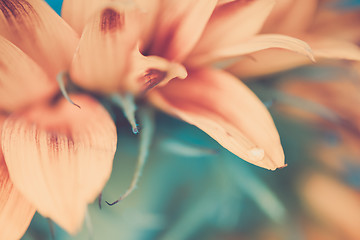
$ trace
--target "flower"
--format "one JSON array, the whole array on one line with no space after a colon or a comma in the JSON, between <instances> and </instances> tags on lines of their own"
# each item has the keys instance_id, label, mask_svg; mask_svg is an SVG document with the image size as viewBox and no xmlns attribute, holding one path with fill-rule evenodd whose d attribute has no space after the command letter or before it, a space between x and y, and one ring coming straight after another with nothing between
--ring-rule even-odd
<instances>
[{"instance_id":1,"label":"flower","mask_svg":"<svg viewBox=\"0 0 360 240\"><path fill-rule=\"evenodd\" d=\"M109 176L116 146L116 129L108 113L90 94L102 97L114 96L121 100L123 109L136 131L136 124L132 100L134 95L139 101L144 98L160 109L202 129L227 149L250 163L272 170L284 166L284 156L279 136L271 117L264 105L246 86L231 75L210 65L216 61L236 57L269 48L284 48L312 57L311 50L307 44L297 39L277 34L258 34L275 1L264 0L248 1L189 0L176 2L171 0L94 1L64 0L63 16L67 23L57 15L41 0L3 0L0 4L1 97L0 108L4 119L2 123L1 149L4 160L1 161L1 201L2 212L0 226L7 228L14 235L8 238L19 238L25 230L35 210L52 219L71 234L77 231L84 217L87 203L91 202L101 191ZM80 110L58 98L55 79L67 76L68 71L70 79L90 95L71 94L70 98L82 106ZM24 208L16 208L12 198L25 203ZM24 224L18 225L18 220L8 221L13 217L22 219ZM11 217L7 209L11 209Z\"/></svg>"},{"instance_id":2,"label":"flower","mask_svg":"<svg viewBox=\"0 0 360 240\"><path fill-rule=\"evenodd\" d=\"M69 71L70 76L74 83L86 89L106 95L116 93L125 94L130 93L139 99L145 98L155 106L164 111L200 128L227 149L248 162L272 170L284 166L284 157L279 137L270 115L259 99L240 81L226 72L211 67L212 63L222 60L241 56L252 52L275 47L289 49L311 57L311 51L305 43L296 39L278 34L257 35L275 1L262 0L252 1L189 1L176 2L171 0L157 1L95 1L91 2L64 0L61 16L82 36Z\"/></svg>"},{"instance_id":3,"label":"flower","mask_svg":"<svg viewBox=\"0 0 360 240\"><path fill-rule=\"evenodd\" d=\"M72 234L79 229L84 218L88 203L92 201L98 196L110 175L117 141L115 125L106 110L94 98L81 94L71 96L83 106L81 110L73 107L64 100L57 97L58 88L55 79L57 74L69 66L78 40L75 33L63 20L42 1L6 0L0 2L0 105L1 119L0 123L1 135L0 164L0 239L19 239L26 230L35 211L53 220Z\"/></svg>"}]
</instances>

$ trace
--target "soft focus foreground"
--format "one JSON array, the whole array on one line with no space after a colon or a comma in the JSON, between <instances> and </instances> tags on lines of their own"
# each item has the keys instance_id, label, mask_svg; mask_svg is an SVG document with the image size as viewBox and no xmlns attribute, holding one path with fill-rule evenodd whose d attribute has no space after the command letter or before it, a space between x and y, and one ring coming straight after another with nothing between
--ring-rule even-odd
<instances>
[{"instance_id":1,"label":"soft focus foreground","mask_svg":"<svg viewBox=\"0 0 360 240\"><path fill-rule=\"evenodd\" d=\"M360 239L360 206L359 195L360 153L358 149L360 137L359 113L356 107L359 102L359 67L355 60L358 55L349 56L348 52L327 52L325 58L349 59L353 61L330 61L321 59L318 66L300 66L311 63L304 57L280 68L265 69L249 76L285 71L279 74L259 77L248 84L270 110L280 134L288 166L274 173L248 164L222 148L197 128L160 113L156 113L156 134L151 146L148 162L136 191L116 206L103 205L100 211L98 204L90 205L87 219L82 231L77 236L69 236L65 231L36 214L23 239L49 239L52 233L59 239L252 239ZM111 177L103 192L102 199L108 200L117 199L119 194L127 189L135 168L139 138L132 134L121 113L115 116L118 135L118 148ZM357 21L359 13L343 3L339 5L336 1L320 1L323 6L337 9L341 15L322 19L336 21L340 26L335 29L350 42L358 42L359 25L352 26L344 21L342 26L340 20L350 18L349 22ZM234 73L244 77L247 72L237 70L247 65L250 73L254 64L268 64L265 52L264 57L253 54L230 67ZM288 27L284 26L278 30L301 39L303 28L296 33L290 33ZM263 31L272 31L270 21ZM284 5L294 3L298 1L282 1ZM340 31L346 28L347 35ZM7 125L16 124L8 120Z\"/></svg>"}]
</instances>

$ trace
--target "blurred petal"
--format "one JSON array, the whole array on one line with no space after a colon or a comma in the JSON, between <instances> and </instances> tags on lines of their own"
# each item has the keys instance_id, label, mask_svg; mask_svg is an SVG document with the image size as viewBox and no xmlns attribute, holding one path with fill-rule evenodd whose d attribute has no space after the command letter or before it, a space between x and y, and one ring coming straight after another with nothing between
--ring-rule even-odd
<instances>
[{"instance_id":1,"label":"blurred petal","mask_svg":"<svg viewBox=\"0 0 360 240\"><path fill-rule=\"evenodd\" d=\"M318 13L318 4L319 0L277 0L273 10L266 21L262 30L262 32L271 33L280 33L290 35L294 35L298 33L302 33L308 29L310 24L313 24L315 15Z\"/></svg>"},{"instance_id":2,"label":"blurred petal","mask_svg":"<svg viewBox=\"0 0 360 240\"><path fill-rule=\"evenodd\" d=\"M179 62L183 60L193 48L199 39L216 5L217 0L199 0L195 1L191 0L178 1L170 0L168 1L162 1L157 28L158 30L155 35L154 45L151 50L151 54L158 55Z\"/></svg>"},{"instance_id":3,"label":"blurred petal","mask_svg":"<svg viewBox=\"0 0 360 240\"><path fill-rule=\"evenodd\" d=\"M53 94L57 87L56 81L51 81L43 70L30 58L19 49L7 40L0 36L0 110L11 111L21 108L30 104L35 101L48 97Z\"/></svg>"},{"instance_id":4,"label":"blurred petal","mask_svg":"<svg viewBox=\"0 0 360 240\"><path fill-rule=\"evenodd\" d=\"M20 239L23 235L28 227L33 216L36 210L31 205L13 185L9 177L8 171L0 147L0 239L5 239L9 240L16 239ZM4 117L0 115L0 130L2 126L4 121Z\"/></svg>"},{"instance_id":5,"label":"blurred petal","mask_svg":"<svg viewBox=\"0 0 360 240\"><path fill-rule=\"evenodd\" d=\"M42 0L2 0L0 3L0 35L6 38L17 46L37 62L42 67L48 72L53 79L61 71L68 69L74 52L78 42L78 38L75 32Z\"/></svg>"},{"instance_id":6,"label":"blurred petal","mask_svg":"<svg viewBox=\"0 0 360 240\"><path fill-rule=\"evenodd\" d=\"M284 165L284 157L278 133L270 115L266 108L250 89L247 88L241 81L222 71L206 69L195 72L192 72L186 80L176 80L172 81L162 89L150 93L150 100L158 107L164 111L176 116L191 124L195 125L211 136L223 146L238 156L249 162L258 166L273 170Z\"/></svg>"},{"instance_id":7,"label":"blurred petal","mask_svg":"<svg viewBox=\"0 0 360 240\"><path fill-rule=\"evenodd\" d=\"M358 7L345 10L326 8L326 3L325 6L320 6L320 11L318 11L315 19L310 29L309 28L309 33L320 36L331 36L340 39L352 42L358 42L360 38L359 23L360 25L360 10Z\"/></svg>"},{"instance_id":8,"label":"blurred petal","mask_svg":"<svg viewBox=\"0 0 360 240\"><path fill-rule=\"evenodd\" d=\"M360 61L360 49L357 45L347 41L327 38L322 38L318 37L320 38L310 38L308 41L312 48L316 57L319 58L342 59Z\"/></svg>"},{"instance_id":9,"label":"blurred petal","mask_svg":"<svg viewBox=\"0 0 360 240\"><path fill-rule=\"evenodd\" d=\"M303 179L300 190L302 194L303 198L309 209L310 213L314 215L329 226L332 229L339 230L345 234L345 239L360 239L360 234L359 230L360 224L360 209L359 194L355 191L333 178L322 174L312 174Z\"/></svg>"},{"instance_id":10,"label":"blurred petal","mask_svg":"<svg viewBox=\"0 0 360 240\"><path fill-rule=\"evenodd\" d=\"M2 133L2 146L5 159L13 183L21 192L36 208L40 214L53 220L67 231L73 234L80 228L87 208L87 204L93 201L102 190L111 173L113 159L116 148L116 130L113 122L109 115L101 105L91 98L84 96L71 96L82 108L78 109L63 99L53 106L43 105L9 117L5 122Z\"/></svg>"},{"instance_id":11,"label":"blurred petal","mask_svg":"<svg viewBox=\"0 0 360 240\"><path fill-rule=\"evenodd\" d=\"M273 6L275 1L271 0L243 1L238 0L221 5L216 8L207 25L201 38L197 44L191 56L204 54L209 51L215 50L226 47L230 47L254 35L259 32L266 18L270 12Z\"/></svg>"},{"instance_id":12,"label":"blurred petal","mask_svg":"<svg viewBox=\"0 0 360 240\"><path fill-rule=\"evenodd\" d=\"M222 48L211 50L201 55L193 57L189 60L191 65L200 65L222 59L244 55L252 53L258 51L271 48L279 48L289 50L306 56L313 61L315 61L311 48L308 44L301 40L283 35L275 34L265 34L261 35L258 35L247 40L227 48Z\"/></svg>"},{"instance_id":13,"label":"blurred petal","mask_svg":"<svg viewBox=\"0 0 360 240\"><path fill-rule=\"evenodd\" d=\"M328 81L318 82L304 81L289 81L282 85L282 91L324 106L331 110L345 122L347 127L354 126L353 133L356 129L360 134L360 110L353 106L358 106L360 103L360 86L355 81L340 79L328 79Z\"/></svg>"},{"instance_id":14,"label":"blurred petal","mask_svg":"<svg viewBox=\"0 0 360 240\"><path fill-rule=\"evenodd\" d=\"M108 4L100 11L94 17L85 27L80 43L72 63L70 74L75 83L87 89L102 92L117 92L121 86L121 80L129 67L129 57L136 45L138 40L140 30L139 25L141 20L139 10L134 4L125 4L117 3Z\"/></svg>"}]
</instances>

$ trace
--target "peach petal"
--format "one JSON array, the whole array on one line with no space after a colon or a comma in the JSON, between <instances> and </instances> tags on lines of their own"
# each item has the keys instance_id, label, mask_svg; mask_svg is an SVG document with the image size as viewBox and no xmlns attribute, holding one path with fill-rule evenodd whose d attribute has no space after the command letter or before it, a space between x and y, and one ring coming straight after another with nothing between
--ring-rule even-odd
<instances>
[{"instance_id":1,"label":"peach petal","mask_svg":"<svg viewBox=\"0 0 360 240\"><path fill-rule=\"evenodd\" d=\"M110 93L119 91L123 83L121 78L126 74L129 67L129 56L135 48L139 38L141 15L139 10L135 4L123 4L115 2L111 4L108 4L96 14L86 26L82 35L78 48L74 57L70 71L70 75L74 82L85 88L93 91Z\"/></svg>"},{"instance_id":2,"label":"peach petal","mask_svg":"<svg viewBox=\"0 0 360 240\"><path fill-rule=\"evenodd\" d=\"M19 239L22 237L28 227L33 216L35 212L35 209L23 196L14 186L11 181L3 156L1 148L0 149L0 239L14 240ZM6 117L0 116L0 130Z\"/></svg>"},{"instance_id":3,"label":"peach petal","mask_svg":"<svg viewBox=\"0 0 360 240\"><path fill-rule=\"evenodd\" d=\"M68 69L71 62L72 56L76 48L78 41L78 36L43 0L2 0L0 3L0 35L6 38L17 46L34 60L42 67L44 68L51 78L55 79L58 72Z\"/></svg>"},{"instance_id":4,"label":"peach petal","mask_svg":"<svg viewBox=\"0 0 360 240\"><path fill-rule=\"evenodd\" d=\"M196 72L191 72L186 80L173 80L162 89L149 93L149 97L153 104L164 111L198 127L215 139L224 147L236 155L253 164L261 167L273 170L284 166L284 156L279 137L276 128L270 115L266 108L250 89L249 89L239 80L230 75L225 72L218 70L203 69Z\"/></svg>"},{"instance_id":5,"label":"peach petal","mask_svg":"<svg viewBox=\"0 0 360 240\"><path fill-rule=\"evenodd\" d=\"M268 49L257 52L251 54L249 58L243 58L229 66L226 70L237 76L242 78L259 76L279 72L293 68L311 63L311 61L308 57L289 51L285 51L282 49L277 49Z\"/></svg>"},{"instance_id":6,"label":"peach petal","mask_svg":"<svg viewBox=\"0 0 360 240\"><path fill-rule=\"evenodd\" d=\"M150 54L160 56L175 61L181 62L193 48L201 36L208 21L216 6L217 0L199 0L195 1L189 0L178 1L170 0L168 1L161 1L157 31L154 36L154 42Z\"/></svg>"},{"instance_id":7,"label":"peach petal","mask_svg":"<svg viewBox=\"0 0 360 240\"><path fill-rule=\"evenodd\" d=\"M352 42L358 42L360 38L360 31L358 31L358 27L360 23L360 13L359 8L347 9L346 11L342 10L327 8L325 3L325 6L320 6L320 10L318 11L315 19L312 25L309 29L308 32L313 35L323 36L334 37Z\"/></svg>"},{"instance_id":8,"label":"peach petal","mask_svg":"<svg viewBox=\"0 0 360 240\"><path fill-rule=\"evenodd\" d=\"M160 4L161 0L134 0L141 10L143 20L141 24L141 38L139 43L140 49L143 52L148 50L155 36L155 29L157 28L157 24L160 7Z\"/></svg>"},{"instance_id":9,"label":"peach petal","mask_svg":"<svg viewBox=\"0 0 360 240\"><path fill-rule=\"evenodd\" d=\"M263 35L258 35L247 40L239 43L230 47L211 50L203 54L196 56L192 57L189 62L192 66L196 66L201 65L219 60L248 54L262 50L272 48L279 48L291 51L307 56L310 60L315 61L312 50L309 45L305 42L301 40L287 36L278 34L261 34Z\"/></svg>"},{"instance_id":10,"label":"peach petal","mask_svg":"<svg viewBox=\"0 0 360 240\"><path fill-rule=\"evenodd\" d=\"M201 38L195 47L189 58L195 55L200 55L213 50L229 47L251 37L259 32L266 18L269 14L273 6L275 1L271 0L243 1L237 0L239 1L233 1L220 5L216 8L207 25Z\"/></svg>"},{"instance_id":11,"label":"peach petal","mask_svg":"<svg viewBox=\"0 0 360 240\"><path fill-rule=\"evenodd\" d=\"M300 34L307 30L314 22L314 18L318 12L318 8L319 0L277 0L273 10L267 19L263 27L262 32L267 33L279 33L283 34L292 35Z\"/></svg>"},{"instance_id":12,"label":"peach petal","mask_svg":"<svg viewBox=\"0 0 360 240\"><path fill-rule=\"evenodd\" d=\"M41 105L20 113L12 115L5 121L2 132L2 146L3 152L10 176L14 184L21 192L36 208L40 214L53 220L67 231L72 234L79 230L85 215L87 204L93 201L102 190L110 175L117 139L115 126L111 118L104 108L93 99L84 95L70 96L75 101L83 108L78 109L63 99L52 105Z\"/></svg>"},{"instance_id":13,"label":"peach petal","mask_svg":"<svg viewBox=\"0 0 360 240\"><path fill-rule=\"evenodd\" d=\"M43 70L30 58L14 45L4 38L0 36L0 110L9 112L26 106L34 102L50 96L56 91L57 86L55 81L51 81Z\"/></svg>"},{"instance_id":14,"label":"peach petal","mask_svg":"<svg viewBox=\"0 0 360 240\"><path fill-rule=\"evenodd\" d=\"M240 77L252 77L286 70L311 63L311 61L305 57L292 52L286 51L279 49L269 49L251 54L251 58L244 58L230 66L227 70ZM327 59L342 59L356 61L360 61L360 48L354 44L347 41L313 35L308 35L303 37L303 38L309 45L316 60L319 61Z\"/></svg>"},{"instance_id":15,"label":"peach petal","mask_svg":"<svg viewBox=\"0 0 360 240\"><path fill-rule=\"evenodd\" d=\"M349 60L360 61L360 49L357 45L352 43L348 41L333 39L325 37L311 38L311 37L307 40L313 49L314 55L318 58L341 59Z\"/></svg>"}]
</instances>

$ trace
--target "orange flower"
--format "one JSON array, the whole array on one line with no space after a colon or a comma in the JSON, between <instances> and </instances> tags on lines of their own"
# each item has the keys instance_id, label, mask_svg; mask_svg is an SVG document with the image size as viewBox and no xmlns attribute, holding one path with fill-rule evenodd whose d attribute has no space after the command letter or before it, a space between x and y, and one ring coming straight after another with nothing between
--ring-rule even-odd
<instances>
[{"instance_id":1,"label":"orange flower","mask_svg":"<svg viewBox=\"0 0 360 240\"><path fill-rule=\"evenodd\" d=\"M0 155L0 239L20 239L29 224L35 210L44 216L52 219L71 234L77 231L81 225L89 202L91 202L98 196L110 175L117 141L115 125L107 112L95 99L85 95L77 95L71 96L83 106L81 110L73 107L64 100L59 100L55 94L58 90L55 78L58 73L68 68L78 40L75 32L54 12L43 1L33 0L1 0L0 6L0 113L1 144Z\"/></svg>"},{"instance_id":2,"label":"orange flower","mask_svg":"<svg viewBox=\"0 0 360 240\"><path fill-rule=\"evenodd\" d=\"M63 77L67 71L72 81L83 88L107 96L112 94L124 101L124 111L135 129L134 107L131 111L131 96L138 98L145 97L157 107L202 129L234 154L253 164L272 170L284 166L284 157L278 133L267 109L255 95L240 81L224 71L211 68L210 64L223 59L232 58L269 48L284 48L312 57L310 47L300 40L277 34L257 35L275 2L268 0L245 1L189 0L180 1L166 0L101 1L97 0L64 0L63 16L73 29L50 9L42 0L1 0L0 8L0 109L3 116L1 142L1 147L4 160L1 160L0 234L8 234L3 228L16 235L3 238L18 238L25 230L35 210L52 219L71 234L78 230L84 217L87 203L93 201L109 177L116 143L115 127L109 115L101 105L89 96L72 94L71 98L81 106L80 110L57 98L56 77ZM17 208L12 199L19 201L24 208Z\"/></svg>"},{"instance_id":3,"label":"orange flower","mask_svg":"<svg viewBox=\"0 0 360 240\"><path fill-rule=\"evenodd\" d=\"M316 60L335 59L342 59L360 61L360 51L357 45L360 39L359 29L360 19L359 10L355 9L351 10L342 10L333 6L337 1L313 0L277 0L274 9L265 23L261 31L264 33L275 33L284 34L298 38L307 42L312 49ZM297 54L279 49L272 49L251 54L251 58L242 59L227 69L238 76L245 77L250 77L273 73L293 68L299 66L312 63L306 58ZM276 59L273 58L276 54Z\"/></svg>"},{"instance_id":4,"label":"orange flower","mask_svg":"<svg viewBox=\"0 0 360 240\"><path fill-rule=\"evenodd\" d=\"M289 49L306 55L311 58L311 51L305 43L293 38L276 34L256 35L273 6L274 1L265 0L249 1L226 1L208 0L190 1L155 0L149 1L142 0L132 1L80 1L64 0L62 16L82 36L70 69L70 77L78 86L105 94L119 93L124 94L130 93L139 98L146 97L152 104L164 111L200 128L233 153L251 163L272 170L284 166L284 156L277 131L268 111L258 98L240 81L226 72L212 68L210 64L224 59L238 57L252 52L275 47Z\"/></svg>"}]
</instances>

